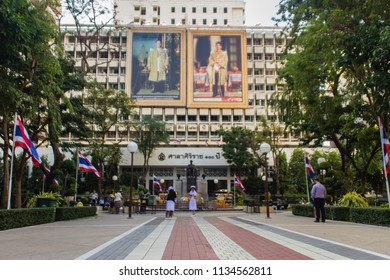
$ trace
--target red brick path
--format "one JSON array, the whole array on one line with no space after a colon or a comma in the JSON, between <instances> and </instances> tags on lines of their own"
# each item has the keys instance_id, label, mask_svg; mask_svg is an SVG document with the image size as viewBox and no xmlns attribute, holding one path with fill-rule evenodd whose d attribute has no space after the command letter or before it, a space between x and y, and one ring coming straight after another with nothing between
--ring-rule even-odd
<instances>
[{"instance_id":1,"label":"red brick path","mask_svg":"<svg viewBox=\"0 0 390 280\"><path fill-rule=\"evenodd\" d=\"M177 217L176 221L167 245L163 255L162 259L167 260L206 260L210 259L217 260L218 258L212 248L199 228L191 217Z\"/></svg>"}]
</instances>

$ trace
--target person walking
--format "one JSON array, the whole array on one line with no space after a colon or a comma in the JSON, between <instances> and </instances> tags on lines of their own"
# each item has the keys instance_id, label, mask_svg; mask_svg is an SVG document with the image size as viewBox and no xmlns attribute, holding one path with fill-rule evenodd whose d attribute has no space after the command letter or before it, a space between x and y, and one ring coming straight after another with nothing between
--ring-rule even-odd
<instances>
[{"instance_id":1,"label":"person walking","mask_svg":"<svg viewBox=\"0 0 390 280\"><path fill-rule=\"evenodd\" d=\"M117 191L115 194L114 202L115 212L117 214L119 214L120 208L122 205L122 195L120 191Z\"/></svg>"},{"instance_id":2,"label":"person walking","mask_svg":"<svg viewBox=\"0 0 390 280\"><path fill-rule=\"evenodd\" d=\"M166 204L166 218L172 218L175 209L175 205L176 193L174 190L173 186L171 186L168 188L168 192Z\"/></svg>"},{"instance_id":3,"label":"person walking","mask_svg":"<svg viewBox=\"0 0 390 280\"><path fill-rule=\"evenodd\" d=\"M192 211L192 214L195 215L195 211L197 210L196 199L197 194L195 186L191 186L189 194L189 210Z\"/></svg>"},{"instance_id":4,"label":"person walking","mask_svg":"<svg viewBox=\"0 0 390 280\"><path fill-rule=\"evenodd\" d=\"M89 197L90 199L91 206L96 206L97 204L98 199L98 195L96 191L97 190L93 190L93 192L91 193Z\"/></svg>"},{"instance_id":5,"label":"person walking","mask_svg":"<svg viewBox=\"0 0 390 280\"><path fill-rule=\"evenodd\" d=\"M325 199L327 192L325 186L321 183L319 178L315 178L315 183L312 188L311 192L311 196L314 202L315 212L315 218L314 222L319 222L321 217L321 222L325 222L325 209L324 207L325 203Z\"/></svg>"}]
</instances>

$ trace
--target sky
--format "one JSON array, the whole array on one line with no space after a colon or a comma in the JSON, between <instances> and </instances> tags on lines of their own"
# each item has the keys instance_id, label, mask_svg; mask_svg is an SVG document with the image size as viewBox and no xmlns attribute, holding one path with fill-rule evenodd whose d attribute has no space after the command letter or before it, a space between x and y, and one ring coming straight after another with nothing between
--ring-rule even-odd
<instances>
[{"instance_id":1,"label":"sky","mask_svg":"<svg viewBox=\"0 0 390 280\"><path fill-rule=\"evenodd\" d=\"M246 4L245 12L246 20L246 26L255 26L256 24L260 24L260 26L274 26L275 22L271 18L277 15L278 7L280 0L245 0Z\"/></svg>"}]
</instances>

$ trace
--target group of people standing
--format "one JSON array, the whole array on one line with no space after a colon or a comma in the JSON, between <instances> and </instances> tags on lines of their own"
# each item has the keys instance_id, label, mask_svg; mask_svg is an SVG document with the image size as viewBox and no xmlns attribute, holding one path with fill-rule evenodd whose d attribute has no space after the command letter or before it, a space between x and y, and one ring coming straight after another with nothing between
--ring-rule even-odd
<instances>
[{"instance_id":1,"label":"group of people standing","mask_svg":"<svg viewBox=\"0 0 390 280\"><path fill-rule=\"evenodd\" d=\"M168 187L168 192L166 206L166 218L172 218L175 209L175 205L176 193L174 190L173 186ZM195 186L191 186L189 194L189 210L192 211L192 215L195 215L197 209L196 198L197 194Z\"/></svg>"}]
</instances>

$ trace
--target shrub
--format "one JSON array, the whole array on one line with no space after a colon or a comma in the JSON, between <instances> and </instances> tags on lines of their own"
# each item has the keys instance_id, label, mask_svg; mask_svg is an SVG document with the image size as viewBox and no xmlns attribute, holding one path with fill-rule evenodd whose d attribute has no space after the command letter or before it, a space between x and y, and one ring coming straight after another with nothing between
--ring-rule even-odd
<instances>
[{"instance_id":1,"label":"shrub","mask_svg":"<svg viewBox=\"0 0 390 280\"><path fill-rule=\"evenodd\" d=\"M352 192L347 193L338 201L337 205L341 206L350 207L368 207L368 203L366 199L362 196L354 191Z\"/></svg>"}]
</instances>

